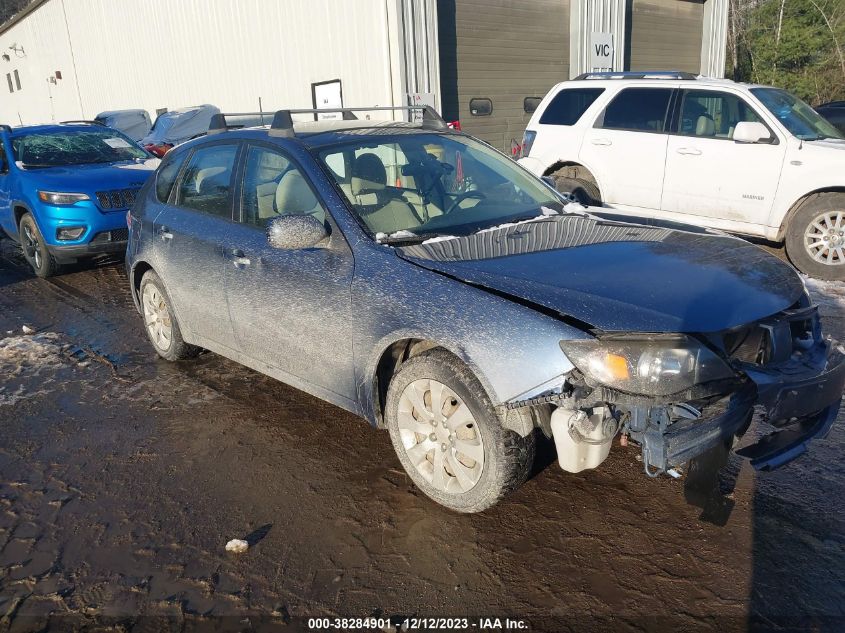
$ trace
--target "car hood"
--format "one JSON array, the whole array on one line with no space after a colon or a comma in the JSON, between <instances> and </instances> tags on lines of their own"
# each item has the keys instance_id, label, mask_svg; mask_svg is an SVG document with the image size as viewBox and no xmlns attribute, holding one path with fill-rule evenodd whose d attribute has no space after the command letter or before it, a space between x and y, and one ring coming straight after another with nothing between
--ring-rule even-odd
<instances>
[{"instance_id":1,"label":"car hood","mask_svg":"<svg viewBox=\"0 0 845 633\"><path fill-rule=\"evenodd\" d=\"M569 215L512 225L467 236L398 248L399 255L418 265L480 287L557 312L604 331L712 333L752 322L791 307L804 293L803 284L795 271L772 255L741 239L601 220L590 216Z\"/></svg>"},{"instance_id":2,"label":"car hood","mask_svg":"<svg viewBox=\"0 0 845 633\"><path fill-rule=\"evenodd\" d=\"M159 159L152 158L141 161L128 161L117 163L82 165L46 168L32 168L25 171L28 178L41 190L88 193L103 190L141 187L160 162Z\"/></svg>"}]
</instances>

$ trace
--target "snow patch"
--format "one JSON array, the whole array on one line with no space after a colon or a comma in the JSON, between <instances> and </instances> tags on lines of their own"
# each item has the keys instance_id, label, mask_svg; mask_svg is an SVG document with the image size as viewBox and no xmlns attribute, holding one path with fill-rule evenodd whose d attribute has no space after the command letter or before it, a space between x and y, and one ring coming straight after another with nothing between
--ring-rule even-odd
<instances>
[{"instance_id":1,"label":"snow patch","mask_svg":"<svg viewBox=\"0 0 845 633\"><path fill-rule=\"evenodd\" d=\"M825 281L802 275L804 283L814 303L818 304L822 313L831 316L845 317L845 282L837 281Z\"/></svg>"},{"instance_id":2,"label":"snow patch","mask_svg":"<svg viewBox=\"0 0 845 633\"><path fill-rule=\"evenodd\" d=\"M34 335L14 336L0 339L0 372L7 376L20 374L27 369L61 366L63 362L63 346L60 342L57 334L48 332Z\"/></svg>"}]
</instances>

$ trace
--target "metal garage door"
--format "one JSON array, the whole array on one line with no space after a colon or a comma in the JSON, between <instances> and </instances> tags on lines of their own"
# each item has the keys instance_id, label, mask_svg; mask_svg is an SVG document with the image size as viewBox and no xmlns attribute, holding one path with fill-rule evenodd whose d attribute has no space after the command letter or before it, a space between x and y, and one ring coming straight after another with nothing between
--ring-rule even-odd
<instances>
[{"instance_id":1,"label":"metal garage door","mask_svg":"<svg viewBox=\"0 0 845 633\"><path fill-rule=\"evenodd\" d=\"M630 70L677 70L700 73L700 64L704 7L702 0L633 0L631 17Z\"/></svg>"},{"instance_id":2,"label":"metal garage door","mask_svg":"<svg viewBox=\"0 0 845 633\"><path fill-rule=\"evenodd\" d=\"M447 120L459 119L465 131L481 138L503 151L510 152L512 140L519 142L531 115L524 110L525 98L543 96L551 86L568 78L569 64L569 0L438 0L438 26L440 45L441 83L443 113ZM493 107L490 115L474 114L470 111L471 100L479 113L489 103Z\"/></svg>"}]
</instances>

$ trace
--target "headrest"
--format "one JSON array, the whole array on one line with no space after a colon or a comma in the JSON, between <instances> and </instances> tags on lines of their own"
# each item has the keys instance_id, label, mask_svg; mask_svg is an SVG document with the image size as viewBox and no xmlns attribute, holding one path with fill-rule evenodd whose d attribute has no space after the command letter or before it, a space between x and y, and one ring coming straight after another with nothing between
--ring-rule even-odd
<instances>
[{"instance_id":1,"label":"headrest","mask_svg":"<svg viewBox=\"0 0 845 633\"><path fill-rule=\"evenodd\" d=\"M351 175L351 183L352 194L357 196L363 192L381 191L385 188L387 180L387 176L385 167L382 161L376 154L370 153L365 153L356 158L352 166Z\"/></svg>"},{"instance_id":2,"label":"headrest","mask_svg":"<svg viewBox=\"0 0 845 633\"><path fill-rule=\"evenodd\" d=\"M318 205L318 201L315 195L299 171L291 170L284 175L278 185L275 198L277 212L281 214L302 214L311 213Z\"/></svg>"},{"instance_id":3,"label":"headrest","mask_svg":"<svg viewBox=\"0 0 845 633\"><path fill-rule=\"evenodd\" d=\"M715 124L712 118L706 115L702 115L698 117L696 125L696 130L695 134L698 136L715 136Z\"/></svg>"}]
</instances>

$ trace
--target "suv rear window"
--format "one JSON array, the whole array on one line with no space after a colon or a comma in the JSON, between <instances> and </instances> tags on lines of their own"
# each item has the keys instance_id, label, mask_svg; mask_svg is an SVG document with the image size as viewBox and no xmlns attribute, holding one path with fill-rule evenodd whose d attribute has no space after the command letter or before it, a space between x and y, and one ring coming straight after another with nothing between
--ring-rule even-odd
<instances>
[{"instance_id":1,"label":"suv rear window","mask_svg":"<svg viewBox=\"0 0 845 633\"><path fill-rule=\"evenodd\" d=\"M604 88L579 88L561 90L551 101L541 116L539 123L543 124L571 126L575 124L600 95L604 92Z\"/></svg>"},{"instance_id":2,"label":"suv rear window","mask_svg":"<svg viewBox=\"0 0 845 633\"><path fill-rule=\"evenodd\" d=\"M614 129L649 132L664 132L669 105L673 90L664 88L629 88L623 90L614 98L596 123L596 128Z\"/></svg>"}]
</instances>

